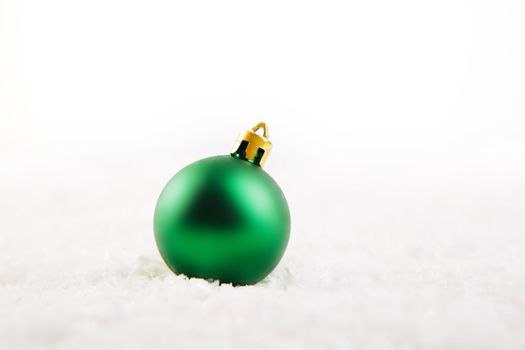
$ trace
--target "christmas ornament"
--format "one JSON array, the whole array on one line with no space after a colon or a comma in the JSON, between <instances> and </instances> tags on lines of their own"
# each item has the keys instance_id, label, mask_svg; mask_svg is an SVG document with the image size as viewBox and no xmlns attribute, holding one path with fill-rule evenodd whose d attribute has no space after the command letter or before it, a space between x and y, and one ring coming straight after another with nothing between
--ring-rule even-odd
<instances>
[{"instance_id":1,"label":"christmas ornament","mask_svg":"<svg viewBox=\"0 0 525 350\"><path fill-rule=\"evenodd\" d=\"M290 228L290 215L286 200L278 185L261 167L267 159L272 147L265 123L259 123L251 129L239 135L233 152L229 155L206 158L191 164L179 171L167 184L159 197L154 216L155 239L162 258L172 271L189 276L213 280L236 285L254 284L266 277L276 266L284 253L288 241ZM262 128L262 136L257 133Z\"/></svg>"}]
</instances>

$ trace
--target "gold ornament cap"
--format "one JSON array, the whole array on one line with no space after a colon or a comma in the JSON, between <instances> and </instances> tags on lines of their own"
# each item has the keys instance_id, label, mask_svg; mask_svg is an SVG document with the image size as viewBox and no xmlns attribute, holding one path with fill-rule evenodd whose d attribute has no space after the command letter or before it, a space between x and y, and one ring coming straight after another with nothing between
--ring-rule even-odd
<instances>
[{"instance_id":1,"label":"gold ornament cap","mask_svg":"<svg viewBox=\"0 0 525 350\"><path fill-rule=\"evenodd\" d=\"M264 122L260 122L249 130L238 134L236 143L231 154L233 157L246 160L255 165L261 166L262 167L266 161L272 149L272 144L269 140L268 127ZM262 129L262 135L260 135L256 132Z\"/></svg>"}]
</instances>

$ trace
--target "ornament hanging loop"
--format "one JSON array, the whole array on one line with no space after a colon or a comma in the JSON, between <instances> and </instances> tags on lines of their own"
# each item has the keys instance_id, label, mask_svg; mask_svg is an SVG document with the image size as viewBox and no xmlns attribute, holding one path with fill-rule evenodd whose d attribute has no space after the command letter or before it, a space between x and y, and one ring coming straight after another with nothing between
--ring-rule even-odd
<instances>
[{"instance_id":1,"label":"ornament hanging loop","mask_svg":"<svg viewBox=\"0 0 525 350\"><path fill-rule=\"evenodd\" d=\"M267 139L269 138L268 128L265 122L260 122L250 129L255 133L257 133L258 130L263 129L263 137Z\"/></svg>"},{"instance_id":2,"label":"ornament hanging loop","mask_svg":"<svg viewBox=\"0 0 525 350\"><path fill-rule=\"evenodd\" d=\"M272 149L272 144L269 139L268 127L265 122L260 122L247 131L239 133L237 137L237 141L231 154L235 158L242 159L258 166L263 166L267 159ZM262 129L263 133L262 136L256 132Z\"/></svg>"}]
</instances>

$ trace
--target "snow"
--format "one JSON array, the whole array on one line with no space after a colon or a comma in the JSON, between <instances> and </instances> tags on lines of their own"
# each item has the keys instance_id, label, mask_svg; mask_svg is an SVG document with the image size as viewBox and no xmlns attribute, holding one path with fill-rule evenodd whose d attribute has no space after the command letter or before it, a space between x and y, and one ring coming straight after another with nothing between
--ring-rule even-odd
<instances>
[{"instance_id":1,"label":"snow","mask_svg":"<svg viewBox=\"0 0 525 350\"><path fill-rule=\"evenodd\" d=\"M48 157L3 153L0 180L0 349L198 349L202 348L229 349L525 349L525 158L522 153L481 152L459 155L453 153L424 156L353 156L342 163L317 156L315 165L302 159L284 160L282 155L268 161L268 168L286 193L292 213L292 234L286 254L277 269L260 284L240 288L172 274L164 265L155 248L152 230L152 216L156 198L167 179L189 159L162 154L81 155Z\"/></svg>"}]
</instances>

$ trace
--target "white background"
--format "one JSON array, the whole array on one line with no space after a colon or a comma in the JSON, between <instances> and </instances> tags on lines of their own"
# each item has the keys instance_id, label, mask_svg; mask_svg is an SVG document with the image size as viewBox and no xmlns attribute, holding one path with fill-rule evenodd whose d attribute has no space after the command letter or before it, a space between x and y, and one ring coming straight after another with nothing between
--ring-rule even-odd
<instances>
[{"instance_id":1,"label":"white background","mask_svg":"<svg viewBox=\"0 0 525 350\"><path fill-rule=\"evenodd\" d=\"M51 1L0 0L0 323L0 344L12 347L108 348L120 342L130 348L281 347L481 349L525 348L525 3L518 1L300 1ZM262 120L268 123L274 147L266 168L286 193L292 213L291 241L283 261L269 278L255 287L234 288L172 275L161 262L153 242L151 219L156 199L166 180L187 163L208 156L230 152L236 133Z\"/></svg>"}]
</instances>

